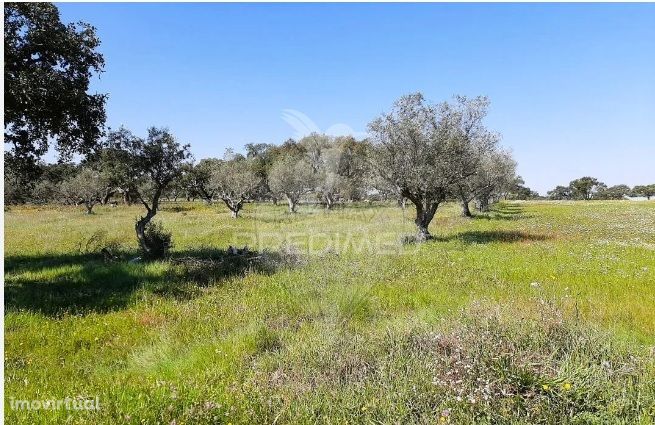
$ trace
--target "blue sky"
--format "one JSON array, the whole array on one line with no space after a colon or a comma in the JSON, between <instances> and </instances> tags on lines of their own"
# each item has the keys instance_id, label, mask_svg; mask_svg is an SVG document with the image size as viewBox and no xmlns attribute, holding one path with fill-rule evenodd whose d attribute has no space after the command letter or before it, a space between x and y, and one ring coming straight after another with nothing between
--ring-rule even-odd
<instances>
[{"instance_id":1,"label":"blue sky","mask_svg":"<svg viewBox=\"0 0 655 425\"><path fill-rule=\"evenodd\" d=\"M433 102L448 99L455 94L489 96L492 103L487 125L503 135L503 144L512 149L526 183L541 193L583 175L594 175L609 184L655 183L655 4L184 4L58 3L64 21L84 20L97 27L106 61L105 71L92 89L108 93L108 124L113 127L123 124L139 135L152 125L169 127L182 141L190 143L195 157L221 156L228 146L240 150L244 144L254 142L280 143L306 129L364 132L369 121L390 108L396 97L419 90Z\"/></svg>"}]
</instances>

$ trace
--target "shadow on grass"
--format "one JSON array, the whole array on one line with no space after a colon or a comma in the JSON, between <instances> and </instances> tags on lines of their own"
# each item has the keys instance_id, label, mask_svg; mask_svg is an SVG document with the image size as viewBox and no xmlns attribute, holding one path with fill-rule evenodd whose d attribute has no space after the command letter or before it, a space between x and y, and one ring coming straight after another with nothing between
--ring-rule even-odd
<instances>
[{"instance_id":1,"label":"shadow on grass","mask_svg":"<svg viewBox=\"0 0 655 425\"><path fill-rule=\"evenodd\" d=\"M148 293L168 298L180 300L190 299L199 294L203 286L217 285L229 278L253 272L272 273L280 266L292 263L283 254L275 252L259 253L255 251L235 254L219 249L199 249L173 253L169 259L152 263L123 261L105 262L100 256L91 254L77 255L73 254L30 256L12 256L5 258L5 311L20 310L37 312L49 316L57 317L67 314L80 315L120 310L130 305L138 298Z\"/></svg>"},{"instance_id":2,"label":"shadow on grass","mask_svg":"<svg viewBox=\"0 0 655 425\"><path fill-rule=\"evenodd\" d=\"M454 240L458 240L468 244L482 244L498 242L506 243L510 243L530 241L541 241L549 239L546 235L536 234L532 234L521 231L507 231L500 230L496 231L468 231L446 236L434 236L432 240L439 242L446 242Z\"/></svg>"},{"instance_id":3,"label":"shadow on grass","mask_svg":"<svg viewBox=\"0 0 655 425\"><path fill-rule=\"evenodd\" d=\"M475 213L472 218L480 220L508 220L508 221L524 219L532 217L533 216L524 214L523 207L515 204L500 204L495 206L488 212Z\"/></svg>"}]
</instances>

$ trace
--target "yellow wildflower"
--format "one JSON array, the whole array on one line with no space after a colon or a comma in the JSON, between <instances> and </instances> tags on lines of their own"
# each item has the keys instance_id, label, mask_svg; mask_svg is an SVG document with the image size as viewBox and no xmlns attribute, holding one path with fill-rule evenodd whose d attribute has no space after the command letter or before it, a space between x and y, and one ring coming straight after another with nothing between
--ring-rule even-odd
<instances>
[{"instance_id":1,"label":"yellow wildflower","mask_svg":"<svg viewBox=\"0 0 655 425\"><path fill-rule=\"evenodd\" d=\"M548 384L543 384L542 386L543 390L548 391L550 387Z\"/></svg>"},{"instance_id":2,"label":"yellow wildflower","mask_svg":"<svg viewBox=\"0 0 655 425\"><path fill-rule=\"evenodd\" d=\"M566 390L570 390L572 387L573 386L569 383L567 382L563 384L563 388Z\"/></svg>"}]
</instances>

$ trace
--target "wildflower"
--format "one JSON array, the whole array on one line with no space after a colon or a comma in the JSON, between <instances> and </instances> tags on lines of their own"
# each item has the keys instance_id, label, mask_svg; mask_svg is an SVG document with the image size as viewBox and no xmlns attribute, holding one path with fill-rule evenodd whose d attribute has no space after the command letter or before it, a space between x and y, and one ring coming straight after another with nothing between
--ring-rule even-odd
<instances>
[{"instance_id":1,"label":"wildflower","mask_svg":"<svg viewBox=\"0 0 655 425\"><path fill-rule=\"evenodd\" d=\"M550 388L551 387L547 384L543 384L542 387L542 388L544 391L548 391Z\"/></svg>"},{"instance_id":2,"label":"wildflower","mask_svg":"<svg viewBox=\"0 0 655 425\"><path fill-rule=\"evenodd\" d=\"M364 406L361 408L362 412L364 412L368 410L366 406Z\"/></svg>"},{"instance_id":3,"label":"wildflower","mask_svg":"<svg viewBox=\"0 0 655 425\"><path fill-rule=\"evenodd\" d=\"M571 383L566 382L566 383L563 384L563 388L566 390L570 390L572 387Z\"/></svg>"}]
</instances>

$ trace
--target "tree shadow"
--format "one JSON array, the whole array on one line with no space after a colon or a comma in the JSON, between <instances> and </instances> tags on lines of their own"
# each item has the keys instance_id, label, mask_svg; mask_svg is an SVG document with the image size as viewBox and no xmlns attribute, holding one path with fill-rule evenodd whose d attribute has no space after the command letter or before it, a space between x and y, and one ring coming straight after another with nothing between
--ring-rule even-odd
<instances>
[{"instance_id":1,"label":"tree shadow","mask_svg":"<svg viewBox=\"0 0 655 425\"><path fill-rule=\"evenodd\" d=\"M131 305L145 293L178 300L189 300L200 294L203 287L218 285L230 278L245 275L253 272L270 274L279 268L295 264L284 253L251 251L235 253L219 249L204 248L176 252L167 259L155 262L105 261L98 254L53 254L29 256L10 256L5 259L5 311L31 311L54 317L68 315L82 315L120 310Z\"/></svg>"},{"instance_id":2,"label":"tree shadow","mask_svg":"<svg viewBox=\"0 0 655 425\"><path fill-rule=\"evenodd\" d=\"M456 240L461 241L467 244L482 244L499 242L504 243L511 243L531 241L543 241L548 239L547 235L533 234L521 231L507 231L499 230L497 231L468 231L446 236L434 236L433 240L440 242L446 242Z\"/></svg>"},{"instance_id":3,"label":"tree shadow","mask_svg":"<svg viewBox=\"0 0 655 425\"><path fill-rule=\"evenodd\" d=\"M524 219L532 217L532 215L525 214L522 206L514 204L501 204L491 208L490 212L482 212L473 215L472 219L485 220L503 220L510 221Z\"/></svg>"}]
</instances>

